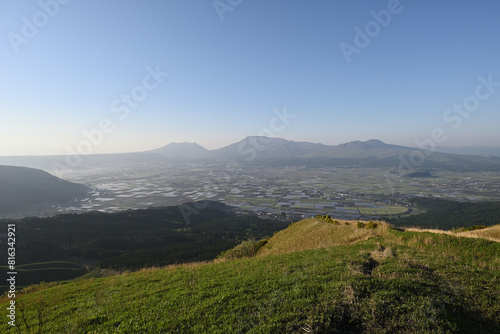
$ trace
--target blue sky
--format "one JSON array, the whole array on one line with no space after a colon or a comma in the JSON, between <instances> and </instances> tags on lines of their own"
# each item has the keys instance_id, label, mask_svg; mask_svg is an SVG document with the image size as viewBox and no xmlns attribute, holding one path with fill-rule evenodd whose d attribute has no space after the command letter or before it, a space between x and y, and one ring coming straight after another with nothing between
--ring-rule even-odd
<instances>
[{"instance_id":1,"label":"blue sky","mask_svg":"<svg viewBox=\"0 0 500 334\"><path fill-rule=\"evenodd\" d=\"M0 148L19 146L31 148L52 147L89 153L138 151L156 148L172 142L196 142L210 149L224 146L250 135L266 134L293 140L332 144L377 138L389 143L414 146L417 140L433 140L432 132L441 128L440 146L500 146L500 26L498 1L441 1L407 0L375 1L197 0L133 1L61 0L21 1L7 0L0 3ZM468 102L469 112L448 109Z\"/></svg>"}]
</instances>

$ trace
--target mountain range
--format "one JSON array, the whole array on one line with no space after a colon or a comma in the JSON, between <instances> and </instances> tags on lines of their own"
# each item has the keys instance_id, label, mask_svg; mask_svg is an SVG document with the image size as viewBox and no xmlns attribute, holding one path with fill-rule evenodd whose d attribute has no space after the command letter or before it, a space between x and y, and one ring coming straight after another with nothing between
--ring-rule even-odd
<instances>
[{"instance_id":1,"label":"mountain range","mask_svg":"<svg viewBox=\"0 0 500 334\"><path fill-rule=\"evenodd\" d=\"M195 143L172 143L158 149L148 152L159 154L171 161L213 161L229 160L252 164L292 165L296 164L318 166L318 165L372 167L398 167L402 166L406 169L429 168L440 168L452 170L500 170L500 157L456 154L421 149L410 147L388 144L376 139L365 141L354 141L347 143L333 146L316 143L290 141L280 138L275 138L252 136L246 138L239 142L214 150L208 150Z\"/></svg>"},{"instance_id":2,"label":"mountain range","mask_svg":"<svg viewBox=\"0 0 500 334\"><path fill-rule=\"evenodd\" d=\"M250 164L292 165L329 166L386 167L399 167L403 166L407 169L428 168L439 168L451 170L500 170L500 157L488 155L484 156L447 153L403 146L388 144L376 139L365 141L355 141L335 146L316 143L290 141L282 138L272 138L260 136L250 136L240 141L218 149L209 150L196 143L172 143L157 149L143 152L112 154L99 154L75 156L22 156L0 157L0 164L24 166L49 170L101 167L110 167L142 163L185 162L207 162L214 163L228 161Z\"/></svg>"},{"instance_id":3,"label":"mountain range","mask_svg":"<svg viewBox=\"0 0 500 334\"><path fill-rule=\"evenodd\" d=\"M211 158L215 159L252 160L257 159L257 160L281 158L340 158L359 159L370 158L381 159L401 155L408 155L412 152L420 149L411 147L388 144L376 139L372 139L367 141L354 141L334 146L315 143L290 141L280 138L272 138L260 136L249 136L239 142L231 144L220 149L208 150L196 143L171 143L158 149L149 152L157 153L168 158L188 160L203 159ZM485 155L484 153L487 148L483 148L475 154L472 147L464 151L468 152L463 154L459 148L454 153L452 148L448 148L449 152L446 152L446 147L440 147L434 153L446 153L464 155Z\"/></svg>"}]
</instances>

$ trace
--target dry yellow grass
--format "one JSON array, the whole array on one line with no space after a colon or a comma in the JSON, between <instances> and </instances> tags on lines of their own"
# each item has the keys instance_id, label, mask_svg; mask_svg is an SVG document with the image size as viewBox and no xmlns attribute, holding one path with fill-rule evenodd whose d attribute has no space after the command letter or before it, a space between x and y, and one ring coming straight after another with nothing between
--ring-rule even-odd
<instances>
[{"instance_id":1,"label":"dry yellow grass","mask_svg":"<svg viewBox=\"0 0 500 334\"><path fill-rule=\"evenodd\" d=\"M345 245L364 240L372 237L384 235L389 227L385 222L377 222L378 227L373 229L357 228L357 221L344 221L338 220L339 225L325 222L321 219L311 218L293 224L286 229L279 232L274 235L265 246L260 249L256 256L263 256L273 254L278 254L287 253L305 250L322 248L340 245Z\"/></svg>"},{"instance_id":2,"label":"dry yellow grass","mask_svg":"<svg viewBox=\"0 0 500 334\"><path fill-rule=\"evenodd\" d=\"M472 231L460 232L456 232L433 229L407 228L404 230L408 231L423 232L428 232L442 234L446 234L460 237L475 238L480 238L497 242L500 242L500 225L496 225L486 228Z\"/></svg>"},{"instance_id":3,"label":"dry yellow grass","mask_svg":"<svg viewBox=\"0 0 500 334\"><path fill-rule=\"evenodd\" d=\"M213 259L215 260L204 261L192 262L176 264L172 264L164 266L158 267L146 267L139 270L141 272L154 272L160 270L171 270L179 268L184 268L191 269L210 264L219 263L227 261L226 259Z\"/></svg>"},{"instance_id":4,"label":"dry yellow grass","mask_svg":"<svg viewBox=\"0 0 500 334\"><path fill-rule=\"evenodd\" d=\"M476 238L481 238L493 241L500 242L500 225L496 225L483 229L457 233L458 236L462 236Z\"/></svg>"},{"instance_id":5,"label":"dry yellow grass","mask_svg":"<svg viewBox=\"0 0 500 334\"><path fill-rule=\"evenodd\" d=\"M437 229L426 229L414 227L410 227L412 228L404 228L405 231L418 232L428 232L440 234L446 234L456 236L457 234L450 231L441 230Z\"/></svg>"}]
</instances>

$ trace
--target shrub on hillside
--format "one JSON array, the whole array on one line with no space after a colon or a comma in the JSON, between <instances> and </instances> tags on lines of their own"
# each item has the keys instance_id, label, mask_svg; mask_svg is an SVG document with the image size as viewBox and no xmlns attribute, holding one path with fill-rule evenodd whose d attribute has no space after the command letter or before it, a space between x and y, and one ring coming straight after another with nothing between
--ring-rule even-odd
<instances>
[{"instance_id":1,"label":"shrub on hillside","mask_svg":"<svg viewBox=\"0 0 500 334\"><path fill-rule=\"evenodd\" d=\"M224 259L228 260L255 256L258 250L268 243L268 239L263 239L258 241L252 240L245 241L240 244L232 249L226 251L222 253L217 257L220 259Z\"/></svg>"},{"instance_id":2,"label":"shrub on hillside","mask_svg":"<svg viewBox=\"0 0 500 334\"><path fill-rule=\"evenodd\" d=\"M482 229L484 229L488 227L484 225L474 225L470 227L464 227L453 229L451 230L454 232L463 232L472 231Z\"/></svg>"}]
</instances>

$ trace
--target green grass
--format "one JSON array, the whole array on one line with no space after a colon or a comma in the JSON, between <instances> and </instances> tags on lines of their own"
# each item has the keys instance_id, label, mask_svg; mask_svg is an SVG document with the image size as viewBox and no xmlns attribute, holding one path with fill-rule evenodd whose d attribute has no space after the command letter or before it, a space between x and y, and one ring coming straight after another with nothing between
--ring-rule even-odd
<instances>
[{"instance_id":1,"label":"green grass","mask_svg":"<svg viewBox=\"0 0 500 334\"><path fill-rule=\"evenodd\" d=\"M259 206L265 204L272 204L274 203L276 199L272 198L253 198L247 197L243 200L246 200L244 201L253 205ZM241 201L241 198L237 198L237 199Z\"/></svg>"},{"instance_id":2,"label":"green grass","mask_svg":"<svg viewBox=\"0 0 500 334\"><path fill-rule=\"evenodd\" d=\"M299 200L301 204L329 204L330 202L331 201L325 202L321 202L321 200L319 199L305 199L299 198L301 199L297 199L298 202Z\"/></svg>"},{"instance_id":3,"label":"green grass","mask_svg":"<svg viewBox=\"0 0 500 334\"><path fill-rule=\"evenodd\" d=\"M451 235L393 230L382 223L374 230L358 229L367 237L356 241L323 240L326 247L289 252L292 244L301 242L297 238L307 232L310 238L325 239L345 238L357 228L355 223L337 225L311 219L292 224L288 229L276 234L261 250L271 247L275 252L271 255L237 259L218 263L194 264L147 270L104 278L91 278L73 282L53 283L30 287L17 300L17 324L22 333L359 333L497 333L500 326L500 244L480 239L460 238ZM4 320L0 325L0 332L7 333L9 329ZM3 298L0 308L5 310L7 300ZM240 245L244 252L250 248Z\"/></svg>"},{"instance_id":4,"label":"green grass","mask_svg":"<svg viewBox=\"0 0 500 334\"><path fill-rule=\"evenodd\" d=\"M392 215L402 214L408 212L408 208L399 206L386 206L385 210L387 214Z\"/></svg>"},{"instance_id":5,"label":"green grass","mask_svg":"<svg viewBox=\"0 0 500 334\"><path fill-rule=\"evenodd\" d=\"M387 206L384 208L375 208L357 207L357 208L361 214L366 215L399 215L407 212L409 210L408 209L404 207L394 206Z\"/></svg>"},{"instance_id":6,"label":"green grass","mask_svg":"<svg viewBox=\"0 0 500 334\"><path fill-rule=\"evenodd\" d=\"M338 209L346 210L359 212L358 211L358 208L356 207L342 207Z\"/></svg>"}]
</instances>

